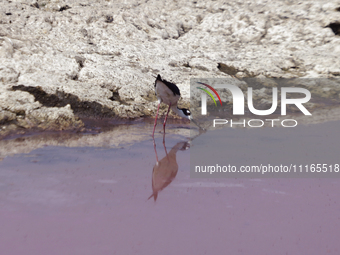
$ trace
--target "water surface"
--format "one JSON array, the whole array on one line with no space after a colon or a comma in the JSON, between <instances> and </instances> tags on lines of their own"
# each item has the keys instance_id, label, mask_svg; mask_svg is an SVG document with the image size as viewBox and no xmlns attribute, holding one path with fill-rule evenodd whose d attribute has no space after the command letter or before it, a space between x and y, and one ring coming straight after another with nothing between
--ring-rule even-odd
<instances>
[{"instance_id":1,"label":"water surface","mask_svg":"<svg viewBox=\"0 0 340 255\"><path fill-rule=\"evenodd\" d=\"M93 254L339 254L340 248L338 240L340 217L339 179L190 179L190 153L189 128L187 124L173 122L169 127L164 146L162 134L156 133L155 146L151 137L152 123L142 123L120 126L100 133L76 134L38 134L1 141L2 157L0 164L0 247L2 254L49 254L80 255ZM151 196L157 190L157 201Z\"/></svg>"}]
</instances>

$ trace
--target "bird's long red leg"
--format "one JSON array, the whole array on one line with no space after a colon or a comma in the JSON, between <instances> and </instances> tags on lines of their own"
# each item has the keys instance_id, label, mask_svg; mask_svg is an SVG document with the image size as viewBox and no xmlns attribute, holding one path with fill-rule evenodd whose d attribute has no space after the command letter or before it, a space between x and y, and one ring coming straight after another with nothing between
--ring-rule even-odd
<instances>
[{"instance_id":1,"label":"bird's long red leg","mask_svg":"<svg viewBox=\"0 0 340 255\"><path fill-rule=\"evenodd\" d=\"M159 160L158 162L158 157L157 153L155 140L153 139L154 150L155 152L157 164L158 164Z\"/></svg>"},{"instance_id":2,"label":"bird's long red leg","mask_svg":"<svg viewBox=\"0 0 340 255\"><path fill-rule=\"evenodd\" d=\"M160 106L160 102L159 101L158 110L157 108L156 118L155 119L153 132L152 137L154 137L154 134L157 123L157 119L159 111Z\"/></svg>"},{"instance_id":3,"label":"bird's long red leg","mask_svg":"<svg viewBox=\"0 0 340 255\"><path fill-rule=\"evenodd\" d=\"M168 115L171 107L171 103L170 102L169 106L165 119L163 124L164 136L165 134L165 128Z\"/></svg>"},{"instance_id":4,"label":"bird's long red leg","mask_svg":"<svg viewBox=\"0 0 340 255\"><path fill-rule=\"evenodd\" d=\"M165 143L165 136L163 136L163 144L166 155L166 156L169 162L169 157L167 151Z\"/></svg>"}]
</instances>

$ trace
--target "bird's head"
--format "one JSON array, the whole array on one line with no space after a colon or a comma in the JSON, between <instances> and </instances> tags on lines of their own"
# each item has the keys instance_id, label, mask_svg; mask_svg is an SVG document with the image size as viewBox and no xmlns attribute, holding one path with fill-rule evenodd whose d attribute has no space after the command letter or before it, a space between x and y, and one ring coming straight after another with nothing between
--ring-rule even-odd
<instances>
[{"instance_id":1,"label":"bird's head","mask_svg":"<svg viewBox=\"0 0 340 255\"><path fill-rule=\"evenodd\" d=\"M200 126L193 118L191 113L190 110L184 108L180 108L176 107L177 108L173 108L173 109L180 117L188 119L191 121L202 130L206 130Z\"/></svg>"},{"instance_id":2,"label":"bird's head","mask_svg":"<svg viewBox=\"0 0 340 255\"><path fill-rule=\"evenodd\" d=\"M183 108L177 108L178 110L177 114L181 117L184 118L191 120L192 118L190 110Z\"/></svg>"}]
</instances>

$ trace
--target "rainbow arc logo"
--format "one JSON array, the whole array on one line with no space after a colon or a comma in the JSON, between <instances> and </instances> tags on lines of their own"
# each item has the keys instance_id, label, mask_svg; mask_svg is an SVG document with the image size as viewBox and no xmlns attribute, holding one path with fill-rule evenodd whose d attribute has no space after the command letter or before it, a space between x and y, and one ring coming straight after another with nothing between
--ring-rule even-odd
<instances>
[{"instance_id":1,"label":"rainbow arc logo","mask_svg":"<svg viewBox=\"0 0 340 255\"><path fill-rule=\"evenodd\" d=\"M215 94L218 98L221 105L222 107L222 102L219 95L215 89L211 86L207 84L201 82L197 82L197 83L205 86L215 93ZM213 100L215 104L216 107L217 105L216 101L215 99L211 93L211 92L206 89L199 87L196 88L204 91L213 99Z\"/></svg>"}]
</instances>

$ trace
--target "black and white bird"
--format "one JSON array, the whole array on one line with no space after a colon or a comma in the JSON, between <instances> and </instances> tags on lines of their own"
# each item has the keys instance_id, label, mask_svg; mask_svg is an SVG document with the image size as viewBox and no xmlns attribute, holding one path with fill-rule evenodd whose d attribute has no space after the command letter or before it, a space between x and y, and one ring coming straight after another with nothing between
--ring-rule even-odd
<instances>
[{"instance_id":1,"label":"black and white bird","mask_svg":"<svg viewBox=\"0 0 340 255\"><path fill-rule=\"evenodd\" d=\"M180 91L178 87L173 83L169 82L164 79L163 80L159 74L158 75L155 82L155 90L158 101L158 107L154 125L153 133L152 135L154 138L154 134L157 123L157 119L159 111L160 105L162 102L168 105L169 105L169 107L163 124L164 134L165 132L165 127L167 119L170 109L171 108L173 112L174 112L181 117L187 119L192 120L191 113L188 109L183 108L179 108L177 105L178 101L180 98Z\"/></svg>"}]
</instances>

